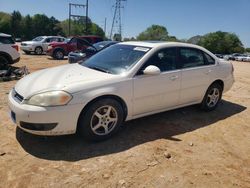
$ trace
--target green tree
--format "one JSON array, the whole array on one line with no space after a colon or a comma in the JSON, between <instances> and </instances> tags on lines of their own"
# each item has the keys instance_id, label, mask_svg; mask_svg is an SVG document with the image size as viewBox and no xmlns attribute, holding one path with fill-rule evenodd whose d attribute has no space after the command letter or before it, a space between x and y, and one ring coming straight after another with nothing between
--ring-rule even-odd
<instances>
[{"instance_id":1,"label":"green tree","mask_svg":"<svg viewBox=\"0 0 250 188\"><path fill-rule=\"evenodd\" d=\"M23 30L23 35L20 37L24 40L29 40L33 38L34 37L33 32L32 17L31 19L30 15L25 16L22 20Z\"/></svg>"},{"instance_id":2,"label":"green tree","mask_svg":"<svg viewBox=\"0 0 250 188\"><path fill-rule=\"evenodd\" d=\"M0 31L4 33L11 33L11 27L10 25L11 15L3 12L0 12Z\"/></svg>"},{"instance_id":3,"label":"green tree","mask_svg":"<svg viewBox=\"0 0 250 188\"><path fill-rule=\"evenodd\" d=\"M90 31L89 31L92 35L96 35L104 38L105 36L105 34L102 28L96 24L95 23L91 23Z\"/></svg>"},{"instance_id":4,"label":"green tree","mask_svg":"<svg viewBox=\"0 0 250 188\"><path fill-rule=\"evenodd\" d=\"M231 53L240 53L244 52L244 49L242 43L237 35L233 33L224 32L220 31L216 31L218 32L209 33L203 36L198 43L198 45L200 45L213 52L214 53L230 54Z\"/></svg>"},{"instance_id":5,"label":"green tree","mask_svg":"<svg viewBox=\"0 0 250 188\"><path fill-rule=\"evenodd\" d=\"M250 53L250 48L246 48L245 51L249 53Z\"/></svg>"},{"instance_id":6,"label":"green tree","mask_svg":"<svg viewBox=\"0 0 250 188\"><path fill-rule=\"evenodd\" d=\"M21 21L22 23L22 16L20 12L18 11L13 11L13 13L11 15L10 23L11 29L11 33L13 36L14 37L20 37L22 34L22 30L23 32Z\"/></svg>"},{"instance_id":7,"label":"green tree","mask_svg":"<svg viewBox=\"0 0 250 188\"><path fill-rule=\"evenodd\" d=\"M152 26L148 28L137 36L137 40L152 40L167 41L169 38L167 29L163 26L157 25L152 25Z\"/></svg>"}]
</instances>

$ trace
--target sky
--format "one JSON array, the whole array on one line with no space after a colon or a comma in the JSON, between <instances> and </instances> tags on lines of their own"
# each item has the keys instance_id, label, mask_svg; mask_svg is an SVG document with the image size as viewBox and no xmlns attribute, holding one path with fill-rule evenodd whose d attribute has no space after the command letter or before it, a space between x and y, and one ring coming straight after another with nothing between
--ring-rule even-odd
<instances>
[{"instance_id":1,"label":"sky","mask_svg":"<svg viewBox=\"0 0 250 188\"><path fill-rule=\"evenodd\" d=\"M193 36L198 35L203 35L210 32L220 31L231 32L237 34L245 47L250 47L250 0L129 0L121 2L123 7L121 11L122 21L122 33L123 37L136 37L139 33L143 31L153 24L161 25L166 27L170 35L175 36L179 39L188 39ZM15 10L20 11L22 15L33 15L38 13L53 16L59 20L68 19L69 3L86 4L86 0L12 0L0 0L0 11L11 13ZM89 16L93 22L104 28L105 18L107 19L107 34L110 33L114 11L115 0L89 0ZM81 10L79 9L73 12L81 15ZM84 15L86 13L82 10Z\"/></svg>"}]
</instances>

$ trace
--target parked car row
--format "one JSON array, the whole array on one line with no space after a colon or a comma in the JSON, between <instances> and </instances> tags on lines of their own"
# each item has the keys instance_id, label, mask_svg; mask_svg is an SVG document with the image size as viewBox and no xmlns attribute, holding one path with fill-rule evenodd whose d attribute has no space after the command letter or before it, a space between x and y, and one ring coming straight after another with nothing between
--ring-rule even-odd
<instances>
[{"instance_id":1,"label":"parked car row","mask_svg":"<svg viewBox=\"0 0 250 188\"><path fill-rule=\"evenodd\" d=\"M226 60L241 61L243 61L250 62L250 55L237 53L233 53L235 54L226 55L216 54L215 55L220 58L222 58ZM223 56L221 57L219 57L219 55Z\"/></svg>"},{"instance_id":2,"label":"parked car row","mask_svg":"<svg viewBox=\"0 0 250 188\"><path fill-rule=\"evenodd\" d=\"M38 55L45 53L55 59L61 60L71 52L78 51L82 51L86 49L94 44L104 40L100 37L96 36L90 36L77 36L69 38L68 39L60 36L41 36L37 37L31 41L25 41L21 43L21 50L22 50L27 54L29 54L33 52Z\"/></svg>"}]
</instances>

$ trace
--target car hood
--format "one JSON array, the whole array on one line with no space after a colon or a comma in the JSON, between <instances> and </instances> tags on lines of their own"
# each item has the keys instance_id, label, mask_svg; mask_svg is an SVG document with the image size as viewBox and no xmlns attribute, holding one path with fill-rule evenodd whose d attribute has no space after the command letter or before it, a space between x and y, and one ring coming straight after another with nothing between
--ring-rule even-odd
<instances>
[{"instance_id":1,"label":"car hood","mask_svg":"<svg viewBox=\"0 0 250 188\"><path fill-rule=\"evenodd\" d=\"M35 41L24 41L21 43L30 44L36 44L41 42Z\"/></svg>"},{"instance_id":2,"label":"car hood","mask_svg":"<svg viewBox=\"0 0 250 188\"><path fill-rule=\"evenodd\" d=\"M26 76L17 82L15 89L17 93L24 97L24 99L28 98L35 94L48 91L57 90L62 90L68 86L72 85L75 83L87 84L94 81L99 81L97 80L103 81L114 77L114 75L109 74L94 70L83 66L78 64L67 64L69 65L64 65L57 67L42 70L38 71Z\"/></svg>"}]
</instances>

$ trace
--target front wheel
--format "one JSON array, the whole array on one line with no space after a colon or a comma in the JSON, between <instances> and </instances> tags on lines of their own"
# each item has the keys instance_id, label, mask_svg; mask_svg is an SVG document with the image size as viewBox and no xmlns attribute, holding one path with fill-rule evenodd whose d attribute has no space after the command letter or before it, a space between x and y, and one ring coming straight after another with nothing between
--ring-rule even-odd
<instances>
[{"instance_id":1,"label":"front wheel","mask_svg":"<svg viewBox=\"0 0 250 188\"><path fill-rule=\"evenodd\" d=\"M124 116L122 107L120 103L113 99L111 99L107 98L107 99L98 100L89 106L81 114L78 121L78 130L77 130L86 140L95 141L99 141L107 139L114 135L119 129L121 124L122 124Z\"/></svg>"},{"instance_id":2,"label":"front wheel","mask_svg":"<svg viewBox=\"0 0 250 188\"><path fill-rule=\"evenodd\" d=\"M211 111L215 109L218 105L218 104L220 101L222 96L222 92L223 90L220 84L216 83L215 83L211 85L208 89L205 95L201 104L201 108L206 111Z\"/></svg>"},{"instance_id":3,"label":"front wheel","mask_svg":"<svg viewBox=\"0 0 250 188\"><path fill-rule=\"evenodd\" d=\"M40 47L36 47L35 50L35 54L37 55L41 55L43 53L43 49Z\"/></svg>"},{"instance_id":4,"label":"front wheel","mask_svg":"<svg viewBox=\"0 0 250 188\"><path fill-rule=\"evenodd\" d=\"M58 49L59 50L55 50L53 54L54 59L58 60L62 60L64 57L64 52L63 51Z\"/></svg>"}]
</instances>

